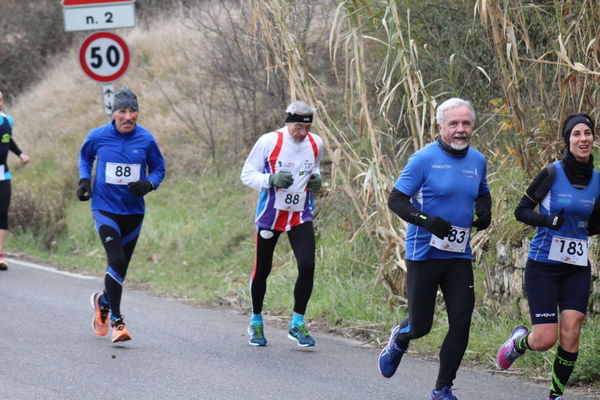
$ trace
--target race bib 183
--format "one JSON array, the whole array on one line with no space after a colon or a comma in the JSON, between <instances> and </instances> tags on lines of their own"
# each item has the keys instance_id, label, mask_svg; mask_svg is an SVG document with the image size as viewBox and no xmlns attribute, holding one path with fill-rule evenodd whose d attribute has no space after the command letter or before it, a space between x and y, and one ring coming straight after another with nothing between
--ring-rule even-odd
<instances>
[{"instance_id":1,"label":"race bib 183","mask_svg":"<svg viewBox=\"0 0 600 400\"><path fill-rule=\"evenodd\" d=\"M578 239L558 236L553 236L548 259L552 260L580 266L587 266L588 262L588 253L587 240Z\"/></svg>"}]
</instances>

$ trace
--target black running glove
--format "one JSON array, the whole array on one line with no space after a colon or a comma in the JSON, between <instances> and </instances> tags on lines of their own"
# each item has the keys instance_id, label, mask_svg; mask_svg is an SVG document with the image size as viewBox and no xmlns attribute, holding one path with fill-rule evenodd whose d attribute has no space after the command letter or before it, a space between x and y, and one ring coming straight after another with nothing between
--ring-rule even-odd
<instances>
[{"instance_id":1,"label":"black running glove","mask_svg":"<svg viewBox=\"0 0 600 400\"><path fill-rule=\"evenodd\" d=\"M438 216L430 216L422 215L418 217L422 220L420 225L433 234L441 239L447 236L451 233L452 226L451 223L442 218Z\"/></svg>"},{"instance_id":2,"label":"black running glove","mask_svg":"<svg viewBox=\"0 0 600 400\"><path fill-rule=\"evenodd\" d=\"M86 201L90 199L92 194L90 182L90 180L86 178L81 178L83 179L80 179L78 188L76 192L77 196L80 201Z\"/></svg>"},{"instance_id":3,"label":"black running glove","mask_svg":"<svg viewBox=\"0 0 600 400\"><path fill-rule=\"evenodd\" d=\"M153 190L153 186L151 182L147 180L139 180L135 182L130 182L128 185L128 190L131 194L139 196L143 196Z\"/></svg>"},{"instance_id":4,"label":"black running glove","mask_svg":"<svg viewBox=\"0 0 600 400\"><path fill-rule=\"evenodd\" d=\"M555 230L559 230L565 222L565 218L563 217L564 209L563 207L558 213L549 215L546 216L545 224L544 225L549 228Z\"/></svg>"},{"instance_id":5,"label":"black running glove","mask_svg":"<svg viewBox=\"0 0 600 400\"><path fill-rule=\"evenodd\" d=\"M282 188L286 188L290 187L293 183L294 180L292 175L288 173L279 173L275 174L271 174L269 177L269 185L274 186Z\"/></svg>"},{"instance_id":6,"label":"black running glove","mask_svg":"<svg viewBox=\"0 0 600 400\"><path fill-rule=\"evenodd\" d=\"M476 214L478 218L474 221L473 220L472 226L476 228L478 230L476 231L484 230L489 227L489 226L491 222L491 212L489 209L485 208L481 208L476 210Z\"/></svg>"}]
</instances>

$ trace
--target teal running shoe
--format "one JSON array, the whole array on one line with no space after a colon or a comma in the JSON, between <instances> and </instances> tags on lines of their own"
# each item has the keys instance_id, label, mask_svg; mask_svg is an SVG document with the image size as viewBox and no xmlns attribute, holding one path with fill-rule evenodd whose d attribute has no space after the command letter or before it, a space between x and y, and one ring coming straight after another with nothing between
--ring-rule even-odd
<instances>
[{"instance_id":1,"label":"teal running shoe","mask_svg":"<svg viewBox=\"0 0 600 400\"><path fill-rule=\"evenodd\" d=\"M303 324L289 329L288 334L288 338L297 342L298 346L303 347L310 347L315 346L315 341L310 335L305 325Z\"/></svg>"},{"instance_id":2,"label":"teal running shoe","mask_svg":"<svg viewBox=\"0 0 600 400\"><path fill-rule=\"evenodd\" d=\"M264 324L250 324L248 327L248 333L250 338L248 343L253 346L259 346L263 347L267 345L267 340L264 335Z\"/></svg>"}]
</instances>

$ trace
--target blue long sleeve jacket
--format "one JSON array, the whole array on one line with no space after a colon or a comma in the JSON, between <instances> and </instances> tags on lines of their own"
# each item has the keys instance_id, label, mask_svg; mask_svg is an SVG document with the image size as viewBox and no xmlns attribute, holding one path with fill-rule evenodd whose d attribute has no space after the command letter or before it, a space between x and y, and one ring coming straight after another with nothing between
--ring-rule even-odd
<instances>
[{"instance_id":1,"label":"blue long sleeve jacket","mask_svg":"<svg viewBox=\"0 0 600 400\"><path fill-rule=\"evenodd\" d=\"M127 183L138 180L149 180L152 184L155 191L165 177L165 162L157 143L152 134L146 129L137 125L131 133L123 134L116 130L113 122L90 131L81 147L79 163L79 178L91 179L94 160L96 160L95 176L92 191L91 210L96 211L106 211L111 213L124 215L133 214L145 214L145 205L143 196L137 196L130 193L127 188Z\"/></svg>"}]
</instances>

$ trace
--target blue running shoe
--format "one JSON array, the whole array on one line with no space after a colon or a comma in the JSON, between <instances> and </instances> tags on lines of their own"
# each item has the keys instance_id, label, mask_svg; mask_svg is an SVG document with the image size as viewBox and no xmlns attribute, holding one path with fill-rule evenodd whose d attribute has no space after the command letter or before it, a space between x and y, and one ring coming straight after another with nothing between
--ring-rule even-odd
<instances>
[{"instance_id":1,"label":"blue running shoe","mask_svg":"<svg viewBox=\"0 0 600 400\"><path fill-rule=\"evenodd\" d=\"M523 326L518 326L511 331L511 336L505 341L499 349L497 353L497 363L501 370L506 370L510 368L510 367L517 358L524 354L524 352L520 352L516 350L515 345L515 341L528 333L528 329Z\"/></svg>"},{"instance_id":2,"label":"blue running shoe","mask_svg":"<svg viewBox=\"0 0 600 400\"><path fill-rule=\"evenodd\" d=\"M386 378L392 377L396 371L400 363L402 357L407 350L408 345L404 348L398 346L396 342L396 337L402 328L398 324L392 331L387 345L381 352L379 356L379 369L381 374Z\"/></svg>"},{"instance_id":3,"label":"blue running shoe","mask_svg":"<svg viewBox=\"0 0 600 400\"><path fill-rule=\"evenodd\" d=\"M289 329L288 334L288 338L297 342L298 346L303 347L310 347L315 346L315 341L310 335L305 325L303 324Z\"/></svg>"},{"instance_id":4,"label":"blue running shoe","mask_svg":"<svg viewBox=\"0 0 600 400\"><path fill-rule=\"evenodd\" d=\"M264 330L263 332L264 324L250 324L248 327L248 333L250 337L249 342L250 345L263 347L267 345L267 341L264 335Z\"/></svg>"},{"instance_id":5,"label":"blue running shoe","mask_svg":"<svg viewBox=\"0 0 600 400\"><path fill-rule=\"evenodd\" d=\"M446 386L439 390L432 390L430 397L430 400L459 400L452 394L452 390L450 386Z\"/></svg>"}]
</instances>

